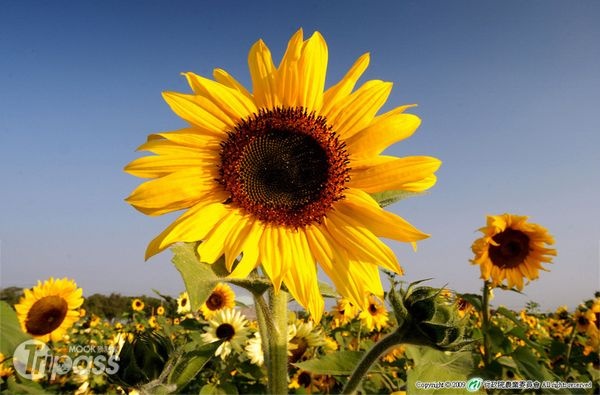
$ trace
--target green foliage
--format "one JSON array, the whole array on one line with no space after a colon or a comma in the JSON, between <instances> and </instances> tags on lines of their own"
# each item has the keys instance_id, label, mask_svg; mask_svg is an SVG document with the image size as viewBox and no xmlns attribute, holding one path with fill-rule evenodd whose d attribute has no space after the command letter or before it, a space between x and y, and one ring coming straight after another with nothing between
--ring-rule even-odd
<instances>
[{"instance_id":1,"label":"green foliage","mask_svg":"<svg viewBox=\"0 0 600 395\"><path fill-rule=\"evenodd\" d=\"M0 352L6 356L11 356L18 345L24 341L30 339L28 335L22 332L16 313L6 302L2 301L0 303Z\"/></svg>"},{"instance_id":2,"label":"green foliage","mask_svg":"<svg viewBox=\"0 0 600 395\"><path fill-rule=\"evenodd\" d=\"M328 354L322 357L313 359L306 361L293 364L295 366L305 371L321 375L350 375L364 354L364 352L354 351L342 351L334 353Z\"/></svg>"},{"instance_id":3,"label":"green foliage","mask_svg":"<svg viewBox=\"0 0 600 395\"><path fill-rule=\"evenodd\" d=\"M23 294L23 289L19 287L9 287L0 289L0 301L4 301L12 306L18 303L20 298Z\"/></svg>"},{"instance_id":4,"label":"green foliage","mask_svg":"<svg viewBox=\"0 0 600 395\"><path fill-rule=\"evenodd\" d=\"M456 388L450 388L418 389L416 383L419 382L465 381L473 371L473 367L471 353L467 351L451 352L447 352L436 350L432 348L420 346L406 346L406 355L414 361L414 368L407 372L407 386L412 392L420 394L461 394L468 393L466 389Z\"/></svg>"}]
</instances>

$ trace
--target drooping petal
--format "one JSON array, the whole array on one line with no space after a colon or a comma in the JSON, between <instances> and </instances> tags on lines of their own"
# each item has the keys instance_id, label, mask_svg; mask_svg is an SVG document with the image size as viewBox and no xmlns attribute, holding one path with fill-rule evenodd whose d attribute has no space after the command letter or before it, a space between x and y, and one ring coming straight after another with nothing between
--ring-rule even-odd
<instances>
[{"instance_id":1,"label":"drooping petal","mask_svg":"<svg viewBox=\"0 0 600 395\"><path fill-rule=\"evenodd\" d=\"M293 258L290 249L289 237L287 233L288 229L279 227L271 224L267 224L260 241L260 258L263 269L271 281L276 292L278 292L284 277L288 270Z\"/></svg>"},{"instance_id":2,"label":"drooping petal","mask_svg":"<svg viewBox=\"0 0 600 395\"><path fill-rule=\"evenodd\" d=\"M225 248L225 241L232 232L239 231L239 226L241 218L242 217L238 210L231 210L228 214L223 217L219 222L215 224L211 230L206 236L205 241L198 246L198 252L201 261L213 264L223 255Z\"/></svg>"},{"instance_id":3,"label":"drooping petal","mask_svg":"<svg viewBox=\"0 0 600 395\"><path fill-rule=\"evenodd\" d=\"M352 160L351 166L349 187L361 189L369 193L373 193L391 190L407 190L416 191L415 186L420 185L415 183L428 179L441 165L441 161L437 158L425 156L413 156L400 158L388 156L377 156L379 157L357 160ZM431 186L429 181L423 184L423 187Z\"/></svg>"},{"instance_id":4,"label":"drooping petal","mask_svg":"<svg viewBox=\"0 0 600 395\"><path fill-rule=\"evenodd\" d=\"M256 104L258 108L272 108L281 105L277 97L277 92L275 80L276 74L276 70L272 60L271 52L261 39L252 46L249 54L248 61L253 87L253 93Z\"/></svg>"},{"instance_id":5,"label":"drooping petal","mask_svg":"<svg viewBox=\"0 0 600 395\"><path fill-rule=\"evenodd\" d=\"M176 220L160 234L149 243L146 252L146 260L162 251L171 245L177 242L193 242L203 240L216 224L230 212L230 209L223 205L219 195L215 193L209 193L202 201L187 211Z\"/></svg>"},{"instance_id":6,"label":"drooping petal","mask_svg":"<svg viewBox=\"0 0 600 395\"><path fill-rule=\"evenodd\" d=\"M391 249L362 224L355 219L346 215L341 212L336 210L331 212L323 222L328 231L337 243L345 247L348 252L349 257L358 260L363 260L375 265L380 265L396 273L401 274L402 270L399 265L394 254Z\"/></svg>"},{"instance_id":7,"label":"drooping petal","mask_svg":"<svg viewBox=\"0 0 600 395\"><path fill-rule=\"evenodd\" d=\"M241 249L242 253L242 258L235 267L228 277L232 278L244 278L248 276L252 270L254 270L260 262L260 244L265 228L264 224L260 220L255 220L252 224L251 228L248 233L248 235L244 241Z\"/></svg>"},{"instance_id":8,"label":"drooping petal","mask_svg":"<svg viewBox=\"0 0 600 395\"><path fill-rule=\"evenodd\" d=\"M383 237L405 242L412 242L422 240L429 237L429 235L420 231L404 219L396 215L381 208L375 200L368 194L358 189L350 188L344 192L346 198L338 203L336 209L348 217L356 219L361 224L366 227L378 237Z\"/></svg>"},{"instance_id":9,"label":"drooping petal","mask_svg":"<svg viewBox=\"0 0 600 395\"><path fill-rule=\"evenodd\" d=\"M297 301L310 312L311 316L315 322L320 322L324 306L324 302L319 289L318 285L316 265L306 240L306 236L303 231L293 231L288 233L289 241L294 261L289 267L288 271L284 277L284 283L294 298Z\"/></svg>"}]
</instances>

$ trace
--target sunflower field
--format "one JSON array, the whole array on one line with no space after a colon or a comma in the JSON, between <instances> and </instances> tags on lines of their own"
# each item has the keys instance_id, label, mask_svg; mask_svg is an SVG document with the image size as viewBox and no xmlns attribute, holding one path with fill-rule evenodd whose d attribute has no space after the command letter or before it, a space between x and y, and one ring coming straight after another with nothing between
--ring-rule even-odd
<instances>
[{"instance_id":1,"label":"sunflower field","mask_svg":"<svg viewBox=\"0 0 600 395\"><path fill-rule=\"evenodd\" d=\"M494 292L520 292L548 268L557 252L550 231L521 214L488 215L480 237L473 242L471 264L479 266L482 281L481 294L428 286L427 280L407 283L395 254L382 238L412 245L430 236L385 208L394 202L419 195L435 185L441 160L428 156L397 157L383 154L388 147L410 137L420 125L420 118L408 112L416 105L403 105L379 115L391 92L393 83L374 79L355 87L370 61L369 52L359 57L339 82L325 89L328 47L319 31L306 38L301 28L291 38L277 67L266 44L260 39L250 49L247 59L252 83L250 91L223 69L215 68L212 78L184 72L192 93L164 92L163 97L173 112L188 123L187 128L151 134L138 150L149 154L132 160L123 170L144 180L125 200L131 207L151 217L180 211L180 216L147 244L146 259L169 249L186 288L177 298L159 294L156 300L135 296L109 314L99 314L85 299L74 278L49 278L22 292L17 302L1 302L0 391L7 393L222 394L341 393L345 394L458 393L599 393L600 294L593 295L571 311L563 307L551 313L541 313L534 302L517 312L494 304ZM241 304L239 294L251 299L253 303Z\"/></svg>"}]
</instances>

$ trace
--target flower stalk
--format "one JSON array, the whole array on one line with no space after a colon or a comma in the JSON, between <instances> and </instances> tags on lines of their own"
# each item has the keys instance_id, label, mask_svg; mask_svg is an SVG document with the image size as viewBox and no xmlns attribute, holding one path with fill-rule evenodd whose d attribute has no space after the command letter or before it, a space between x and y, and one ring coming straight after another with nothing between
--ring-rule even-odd
<instances>
[{"instance_id":1,"label":"flower stalk","mask_svg":"<svg viewBox=\"0 0 600 395\"><path fill-rule=\"evenodd\" d=\"M483 336L484 358L484 365L487 369L491 363L491 352L489 332L490 318L490 310L489 306L490 298L490 281L484 281L482 300L482 328Z\"/></svg>"},{"instance_id":2,"label":"flower stalk","mask_svg":"<svg viewBox=\"0 0 600 395\"><path fill-rule=\"evenodd\" d=\"M273 325L267 325L268 330L266 342L269 348L268 357L268 385L269 393L274 394L286 394L288 387L288 375L287 364L288 360L287 351L287 312L288 294L280 289L277 293L273 288L269 288L269 310L271 314L270 321Z\"/></svg>"}]
</instances>

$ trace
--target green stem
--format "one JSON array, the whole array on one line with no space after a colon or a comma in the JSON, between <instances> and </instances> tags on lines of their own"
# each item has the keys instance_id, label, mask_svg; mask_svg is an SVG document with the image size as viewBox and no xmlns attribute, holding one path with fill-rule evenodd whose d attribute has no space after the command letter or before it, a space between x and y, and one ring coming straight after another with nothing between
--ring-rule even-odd
<instances>
[{"instance_id":1,"label":"green stem","mask_svg":"<svg viewBox=\"0 0 600 395\"><path fill-rule=\"evenodd\" d=\"M371 367L389 348L402 343L409 325L404 325L382 339L371 348L363 357L352 373L348 382L342 390L342 394L352 394L356 393L358 386Z\"/></svg>"},{"instance_id":2,"label":"green stem","mask_svg":"<svg viewBox=\"0 0 600 395\"><path fill-rule=\"evenodd\" d=\"M256 311L259 328L259 332L261 336L261 340L262 348L265 360L269 361L269 345L267 339L272 330L270 327L272 323L270 319L270 312L267 304L262 295L263 294L253 293L254 303Z\"/></svg>"},{"instance_id":3,"label":"green stem","mask_svg":"<svg viewBox=\"0 0 600 395\"><path fill-rule=\"evenodd\" d=\"M573 325L573 328L571 336L569 340L569 341L565 358L565 367L564 369L565 373L565 377L569 370L570 366L570 358L572 350L572 347L577 333L576 326L577 325Z\"/></svg>"},{"instance_id":4,"label":"green stem","mask_svg":"<svg viewBox=\"0 0 600 395\"><path fill-rule=\"evenodd\" d=\"M484 358L484 365L487 369L492 362L491 353L490 339L489 335L490 315L489 301L490 297L490 284L488 281L484 281L482 303L482 328L483 336Z\"/></svg>"},{"instance_id":5,"label":"green stem","mask_svg":"<svg viewBox=\"0 0 600 395\"><path fill-rule=\"evenodd\" d=\"M269 353L267 361L268 375L268 389L270 394L287 394L288 386L288 364L287 345L288 341L287 336L287 310L288 294L281 290L275 292L273 288L269 288L269 301L271 316L271 322L267 324L269 329L268 334Z\"/></svg>"}]
</instances>

